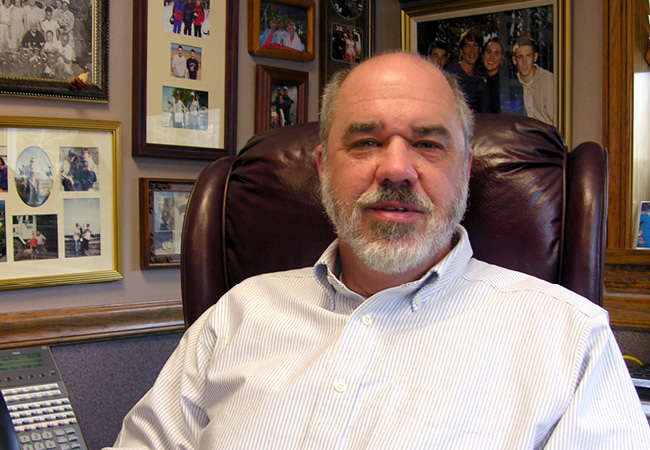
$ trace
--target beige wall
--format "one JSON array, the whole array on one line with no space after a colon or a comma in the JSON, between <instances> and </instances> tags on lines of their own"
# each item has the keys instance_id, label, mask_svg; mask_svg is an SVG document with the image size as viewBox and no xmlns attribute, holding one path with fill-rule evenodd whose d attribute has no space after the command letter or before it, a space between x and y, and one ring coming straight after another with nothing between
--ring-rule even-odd
<instances>
[{"instance_id":1,"label":"beige wall","mask_svg":"<svg viewBox=\"0 0 650 450\"><path fill-rule=\"evenodd\" d=\"M110 2L109 104L101 105L45 100L0 98L0 114L7 115L102 119L122 121L123 145L122 175L123 183L123 253L124 279L118 282L8 291L0 291L0 312L9 312L96 305L103 305L180 299L180 278L178 268L141 271L139 267L139 227L137 185L139 177L195 178L206 162L151 158L132 158L131 153L131 98L132 22L126 19L123 0ZM602 21L601 2L596 0L573 0L573 48L574 66L573 99L573 131L575 143L585 140L601 140L601 43ZM250 56L247 52L247 0L240 0L239 40L238 149L252 135L254 126L255 64L262 64L309 72L309 120L317 120L318 88L318 44L315 62L304 63ZM377 50L400 47L399 4L397 0L377 0L376 43Z\"/></svg>"}]
</instances>

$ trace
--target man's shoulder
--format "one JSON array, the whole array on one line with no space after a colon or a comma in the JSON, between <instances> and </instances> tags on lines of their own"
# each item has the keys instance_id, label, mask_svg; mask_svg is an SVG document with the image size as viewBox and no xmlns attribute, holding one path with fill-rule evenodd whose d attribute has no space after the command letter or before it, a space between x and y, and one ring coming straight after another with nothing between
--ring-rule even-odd
<instances>
[{"instance_id":1,"label":"man's shoulder","mask_svg":"<svg viewBox=\"0 0 650 450\"><path fill-rule=\"evenodd\" d=\"M523 302L529 301L539 303L539 307L554 305L563 305L574 311L589 317L601 315L605 312L602 308L584 297L560 285L549 282L537 277L499 266L491 264L473 258L464 276L470 281L484 284L487 289L495 294L500 294L515 297Z\"/></svg>"}]
</instances>

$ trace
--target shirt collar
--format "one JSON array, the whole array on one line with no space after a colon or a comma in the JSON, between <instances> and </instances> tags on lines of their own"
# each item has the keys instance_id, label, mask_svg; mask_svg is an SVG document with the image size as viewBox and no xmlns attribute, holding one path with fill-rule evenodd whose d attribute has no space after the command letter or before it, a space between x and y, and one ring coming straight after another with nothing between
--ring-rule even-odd
<instances>
[{"instance_id":1,"label":"shirt collar","mask_svg":"<svg viewBox=\"0 0 650 450\"><path fill-rule=\"evenodd\" d=\"M455 230L454 239L455 244L447 255L424 274L420 279L390 288L396 295L410 297L411 306L414 312L421 308L432 295L436 291L452 282L461 274L473 254L467 231L459 224ZM348 298L357 297L354 299L364 301L361 296L349 290L340 280L340 274L341 270L338 249L338 240L334 240L323 253L314 266L314 274L317 281L325 290L333 294L338 293ZM335 295L330 295L331 303L329 309L334 310Z\"/></svg>"}]
</instances>

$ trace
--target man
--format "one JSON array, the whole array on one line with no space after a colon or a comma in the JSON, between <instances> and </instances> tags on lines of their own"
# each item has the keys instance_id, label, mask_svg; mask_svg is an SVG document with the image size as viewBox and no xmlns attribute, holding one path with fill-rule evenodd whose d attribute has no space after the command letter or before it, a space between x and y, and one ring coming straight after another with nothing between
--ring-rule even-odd
<instances>
[{"instance_id":1,"label":"man","mask_svg":"<svg viewBox=\"0 0 650 450\"><path fill-rule=\"evenodd\" d=\"M188 58L186 64L187 74L189 78L194 80L201 79L198 76L200 65L195 53L195 49L190 49L190 58Z\"/></svg>"},{"instance_id":2,"label":"man","mask_svg":"<svg viewBox=\"0 0 650 450\"><path fill-rule=\"evenodd\" d=\"M74 176L76 171L77 161L77 155L73 149L69 149L66 154L66 158L62 161L61 176L62 185L65 191L75 191L75 181Z\"/></svg>"},{"instance_id":3,"label":"man","mask_svg":"<svg viewBox=\"0 0 650 450\"><path fill-rule=\"evenodd\" d=\"M173 77L186 78L187 66L187 62L186 58L183 54L183 49L182 45L178 45L176 54L172 56L171 64Z\"/></svg>"},{"instance_id":4,"label":"man","mask_svg":"<svg viewBox=\"0 0 650 450\"><path fill-rule=\"evenodd\" d=\"M523 87L524 103L527 115L549 124L556 124L556 106L555 83L554 75L550 72L540 67L536 64L539 56L535 42L531 39L527 37L522 37L517 40L513 46L513 62L518 71L517 75L520 82Z\"/></svg>"},{"instance_id":5,"label":"man","mask_svg":"<svg viewBox=\"0 0 650 450\"><path fill-rule=\"evenodd\" d=\"M75 223L75 228L73 232L73 238L75 249L75 255L79 255L80 253L80 242L82 235L82 230L79 224L80 223Z\"/></svg>"},{"instance_id":6,"label":"man","mask_svg":"<svg viewBox=\"0 0 650 450\"><path fill-rule=\"evenodd\" d=\"M44 36L38 28L40 24L33 22L29 29L23 36L21 42L21 46L25 48L30 48L34 52L40 52L46 41Z\"/></svg>"},{"instance_id":7,"label":"man","mask_svg":"<svg viewBox=\"0 0 650 450\"><path fill-rule=\"evenodd\" d=\"M196 98L195 92L192 91L190 94L190 101L187 108L189 112L189 129L199 129L199 119L200 105Z\"/></svg>"},{"instance_id":8,"label":"man","mask_svg":"<svg viewBox=\"0 0 650 450\"><path fill-rule=\"evenodd\" d=\"M70 41L69 33L61 33L58 51L57 72L62 79L72 78L74 74L73 69L73 63L75 56L75 52Z\"/></svg>"},{"instance_id":9,"label":"man","mask_svg":"<svg viewBox=\"0 0 650 450\"><path fill-rule=\"evenodd\" d=\"M438 67L442 69L446 67L448 59L449 53L449 46L444 42L440 40L434 40L429 46L427 54L430 61Z\"/></svg>"},{"instance_id":10,"label":"man","mask_svg":"<svg viewBox=\"0 0 650 450\"><path fill-rule=\"evenodd\" d=\"M482 34L477 31L471 29L464 32L461 36L459 42L459 47L460 51L459 60L453 63L449 68L449 72L457 76L461 87L467 98L470 108L475 112L485 112L487 109L487 86L484 78L478 69L478 64L484 40Z\"/></svg>"},{"instance_id":11,"label":"man","mask_svg":"<svg viewBox=\"0 0 650 450\"><path fill-rule=\"evenodd\" d=\"M38 257L40 258L44 258L46 254L45 245L47 239L46 238L40 231L36 231L36 236L35 236L37 244L37 249Z\"/></svg>"},{"instance_id":12,"label":"man","mask_svg":"<svg viewBox=\"0 0 650 450\"><path fill-rule=\"evenodd\" d=\"M80 164L75 165L74 176L75 191L87 191L93 189L98 179L96 162L92 159L89 148L83 148L81 158Z\"/></svg>"},{"instance_id":13,"label":"man","mask_svg":"<svg viewBox=\"0 0 650 450\"><path fill-rule=\"evenodd\" d=\"M172 115L173 128L185 128L185 114L186 108L181 98L181 94L179 90L176 90L174 96L174 97L170 103L170 111Z\"/></svg>"},{"instance_id":14,"label":"man","mask_svg":"<svg viewBox=\"0 0 650 450\"><path fill-rule=\"evenodd\" d=\"M466 232L459 224L466 205L471 160L472 115L454 81L424 58L400 52L367 59L347 75L338 72L325 90L321 105L321 144L317 150L323 202L339 236L313 267L249 278L231 290L190 327L153 387L127 416L115 448L263 449L390 449L649 448L650 430L609 326L606 312L587 300L559 286L475 260Z\"/></svg>"}]
</instances>

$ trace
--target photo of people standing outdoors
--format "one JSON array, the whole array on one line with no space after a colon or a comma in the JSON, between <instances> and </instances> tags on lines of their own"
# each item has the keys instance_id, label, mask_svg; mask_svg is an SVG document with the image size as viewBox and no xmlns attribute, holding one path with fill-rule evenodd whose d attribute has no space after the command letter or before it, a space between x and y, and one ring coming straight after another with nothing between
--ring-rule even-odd
<instances>
[{"instance_id":1,"label":"photo of people standing outdoors","mask_svg":"<svg viewBox=\"0 0 650 450\"><path fill-rule=\"evenodd\" d=\"M36 207L41 205L50 197L53 184L53 172L52 163L44 150L39 147L31 146L24 149L17 158L14 173L15 184L17 192L21 200L27 205L32 207Z\"/></svg>"},{"instance_id":2,"label":"photo of people standing outdoors","mask_svg":"<svg viewBox=\"0 0 650 450\"><path fill-rule=\"evenodd\" d=\"M162 99L163 97L162 126L165 127L180 128L196 130L206 130L208 127L208 92L169 86L163 86Z\"/></svg>"},{"instance_id":3,"label":"photo of people standing outdoors","mask_svg":"<svg viewBox=\"0 0 650 450\"><path fill-rule=\"evenodd\" d=\"M209 22L210 8L210 4L209 0L163 0L164 9L163 18L163 31L172 33L201 38L209 38L210 34L210 26Z\"/></svg>"},{"instance_id":4,"label":"photo of people standing outdoors","mask_svg":"<svg viewBox=\"0 0 650 450\"><path fill-rule=\"evenodd\" d=\"M64 199L63 210L63 226L65 241L65 258L71 258L101 255L100 206L98 198L84 198L82 199Z\"/></svg>"},{"instance_id":5,"label":"photo of people standing outdoors","mask_svg":"<svg viewBox=\"0 0 650 450\"><path fill-rule=\"evenodd\" d=\"M447 71L456 75L472 109L478 113L511 114L532 117L549 124L557 125L557 86L555 72L553 26L553 5L547 5L450 18L423 20L417 23L417 52L425 56Z\"/></svg>"},{"instance_id":6,"label":"photo of people standing outdoors","mask_svg":"<svg viewBox=\"0 0 650 450\"><path fill-rule=\"evenodd\" d=\"M201 80L201 48L173 43L171 45L171 71L170 76L178 78L182 78L194 80Z\"/></svg>"},{"instance_id":7,"label":"photo of people standing outdoors","mask_svg":"<svg viewBox=\"0 0 650 450\"><path fill-rule=\"evenodd\" d=\"M14 215L12 222L12 230L14 254L14 261L32 260L53 259L58 258L58 235L57 214L45 214L43 215Z\"/></svg>"},{"instance_id":8,"label":"photo of people standing outdoors","mask_svg":"<svg viewBox=\"0 0 650 450\"><path fill-rule=\"evenodd\" d=\"M272 92L271 111L271 128L286 126L291 125L296 123L296 103L298 95L298 88L295 86L280 85L272 84Z\"/></svg>"}]
</instances>

